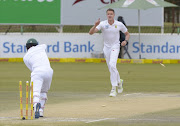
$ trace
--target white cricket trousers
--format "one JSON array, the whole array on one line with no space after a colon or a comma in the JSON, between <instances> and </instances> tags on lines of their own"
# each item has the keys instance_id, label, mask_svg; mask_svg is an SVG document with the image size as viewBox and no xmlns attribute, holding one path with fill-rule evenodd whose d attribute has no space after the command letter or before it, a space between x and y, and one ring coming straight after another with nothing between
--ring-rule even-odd
<instances>
[{"instance_id":1,"label":"white cricket trousers","mask_svg":"<svg viewBox=\"0 0 180 126\"><path fill-rule=\"evenodd\" d=\"M120 76L118 71L116 67L118 57L120 49L120 44L117 44L111 47L111 48L104 46L103 50L105 57L108 68L110 73L110 77L111 85L113 86L117 86L120 81Z\"/></svg>"},{"instance_id":2,"label":"white cricket trousers","mask_svg":"<svg viewBox=\"0 0 180 126\"><path fill-rule=\"evenodd\" d=\"M40 69L35 71L34 73L33 71L33 76L31 76L31 81L33 81L33 104L36 105L36 103L44 103L40 105L42 106L40 107L44 108L45 103L47 99L47 93L50 88L52 80L53 72L52 68L43 68L45 69Z\"/></svg>"}]
</instances>

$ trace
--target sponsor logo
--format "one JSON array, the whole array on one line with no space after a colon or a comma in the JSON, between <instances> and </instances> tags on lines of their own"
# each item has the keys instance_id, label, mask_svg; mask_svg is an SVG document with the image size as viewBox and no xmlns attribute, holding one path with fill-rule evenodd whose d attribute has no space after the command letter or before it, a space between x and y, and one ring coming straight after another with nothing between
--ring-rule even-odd
<instances>
[{"instance_id":1,"label":"sponsor logo","mask_svg":"<svg viewBox=\"0 0 180 126\"><path fill-rule=\"evenodd\" d=\"M83 0L77 0L72 4L74 5L82 1L85 1Z\"/></svg>"},{"instance_id":2,"label":"sponsor logo","mask_svg":"<svg viewBox=\"0 0 180 126\"><path fill-rule=\"evenodd\" d=\"M139 59L135 59L134 58L133 63L143 63L143 60Z\"/></svg>"},{"instance_id":3,"label":"sponsor logo","mask_svg":"<svg viewBox=\"0 0 180 126\"><path fill-rule=\"evenodd\" d=\"M157 43L157 45L153 45L153 44L148 45L144 43L141 43L139 48L139 42L134 42L133 44L133 48L134 48L132 52L135 53L139 53L140 50L142 54L143 53L150 53L148 54L152 53L150 54L155 53L153 54L160 53L167 53L165 54L170 53L168 54L179 53L180 51L180 45L176 45L169 43L171 42L166 42L166 43L162 45L158 45Z\"/></svg>"},{"instance_id":4,"label":"sponsor logo","mask_svg":"<svg viewBox=\"0 0 180 126\"><path fill-rule=\"evenodd\" d=\"M110 27L107 25L106 24L105 29L108 29Z\"/></svg>"},{"instance_id":5,"label":"sponsor logo","mask_svg":"<svg viewBox=\"0 0 180 126\"><path fill-rule=\"evenodd\" d=\"M60 62L60 58L49 58L49 61L52 62Z\"/></svg>"},{"instance_id":6,"label":"sponsor logo","mask_svg":"<svg viewBox=\"0 0 180 126\"><path fill-rule=\"evenodd\" d=\"M100 2L104 4L109 4L117 1L119 0L100 0ZM84 0L74 0L76 1L72 4L74 5L83 1L86 1Z\"/></svg>"},{"instance_id":7,"label":"sponsor logo","mask_svg":"<svg viewBox=\"0 0 180 126\"><path fill-rule=\"evenodd\" d=\"M85 59L75 59L75 62L85 62L87 60Z\"/></svg>"},{"instance_id":8,"label":"sponsor logo","mask_svg":"<svg viewBox=\"0 0 180 126\"><path fill-rule=\"evenodd\" d=\"M64 42L64 51L65 53L74 52L74 53L81 52L93 52L94 50L94 46L96 45L92 44L89 40L87 44L74 44L70 42Z\"/></svg>"},{"instance_id":9,"label":"sponsor logo","mask_svg":"<svg viewBox=\"0 0 180 126\"><path fill-rule=\"evenodd\" d=\"M4 59L0 59L0 62L8 62L10 60L7 58L2 58Z\"/></svg>"},{"instance_id":10,"label":"sponsor logo","mask_svg":"<svg viewBox=\"0 0 180 126\"><path fill-rule=\"evenodd\" d=\"M45 1L49 2L53 2L55 0L36 0L39 2L45 2ZM31 0L31 1L32 1L33 0Z\"/></svg>"},{"instance_id":11,"label":"sponsor logo","mask_svg":"<svg viewBox=\"0 0 180 126\"><path fill-rule=\"evenodd\" d=\"M120 60L120 63L131 63L131 60Z\"/></svg>"},{"instance_id":12,"label":"sponsor logo","mask_svg":"<svg viewBox=\"0 0 180 126\"><path fill-rule=\"evenodd\" d=\"M53 2L55 0L13 0L16 2L30 2L34 1L41 2ZM1 1L4 2L9 1L7 0L0 0L1 3Z\"/></svg>"},{"instance_id":13,"label":"sponsor logo","mask_svg":"<svg viewBox=\"0 0 180 126\"><path fill-rule=\"evenodd\" d=\"M100 61L101 63L105 63L107 61L105 59L101 59Z\"/></svg>"},{"instance_id":14,"label":"sponsor logo","mask_svg":"<svg viewBox=\"0 0 180 126\"><path fill-rule=\"evenodd\" d=\"M152 60L152 63L155 64L163 63L163 60Z\"/></svg>"},{"instance_id":15,"label":"sponsor logo","mask_svg":"<svg viewBox=\"0 0 180 126\"><path fill-rule=\"evenodd\" d=\"M74 42L70 42L66 41L67 42L63 42L62 49L64 48L64 53L85 53L94 52L95 44L92 44L89 40L87 43L83 44L78 44L80 43L74 44ZM19 44L11 42L4 42L2 46L3 48L2 52L6 54L11 53L26 53L26 46L24 45ZM53 44L47 45L47 50L46 48L47 53L53 52L54 53L59 53L60 51L60 43L58 40L57 42Z\"/></svg>"},{"instance_id":16,"label":"sponsor logo","mask_svg":"<svg viewBox=\"0 0 180 126\"><path fill-rule=\"evenodd\" d=\"M118 0L100 0L103 4L107 4L116 2Z\"/></svg>"}]
</instances>

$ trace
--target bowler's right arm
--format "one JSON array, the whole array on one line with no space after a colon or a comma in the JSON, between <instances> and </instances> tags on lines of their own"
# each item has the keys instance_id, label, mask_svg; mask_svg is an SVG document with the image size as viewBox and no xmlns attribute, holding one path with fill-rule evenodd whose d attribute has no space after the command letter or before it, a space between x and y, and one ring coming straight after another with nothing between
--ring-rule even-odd
<instances>
[{"instance_id":1,"label":"bowler's right arm","mask_svg":"<svg viewBox=\"0 0 180 126\"><path fill-rule=\"evenodd\" d=\"M99 31L96 27L100 24L100 19L97 20L99 21L96 21L94 26L90 29L89 34L91 35Z\"/></svg>"}]
</instances>

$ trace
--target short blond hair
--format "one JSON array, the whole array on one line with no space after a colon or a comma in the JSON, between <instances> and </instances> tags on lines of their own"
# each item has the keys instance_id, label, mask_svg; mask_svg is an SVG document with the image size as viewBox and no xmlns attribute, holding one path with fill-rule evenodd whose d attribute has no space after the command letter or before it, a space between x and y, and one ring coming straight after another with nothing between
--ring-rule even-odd
<instances>
[{"instance_id":1,"label":"short blond hair","mask_svg":"<svg viewBox=\"0 0 180 126\"><path fill-rule=\"evenodd\" d=\"M107 9L106 13L109 11L113 11L113 13L115 13L114 9L110 8L108 9Z\"/></svg>"}]
</instances>

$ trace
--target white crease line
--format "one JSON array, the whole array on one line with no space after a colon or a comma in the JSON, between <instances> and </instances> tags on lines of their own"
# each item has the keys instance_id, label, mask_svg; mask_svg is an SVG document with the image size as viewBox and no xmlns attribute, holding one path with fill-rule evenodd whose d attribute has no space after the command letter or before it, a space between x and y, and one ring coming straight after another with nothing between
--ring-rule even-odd
<instances>
[{"instance_id":1,"label":"white crease line","mask_svg":"<svg viewBox=\"0 0 180 126\"><path fill-rule=\"evenodd\" d=\"M0 119L18 119L18 117L0 117ZM20 117L19 116L19 118L20 118Z\"/></svg>"},{"instance_id":2,"label":"white crease line","mask_svg":"<svg viewBox=\"0 0 180 126\"><path fill-rule=\"evenodd\" d=\"M129 119L127 120L138 121L166 121L168 120L158 119Z\"/></svg>"},{"instance_id":3,"label":"white crease line","mask_svg":"<svg viewBox=\"0 0 180 126\"><path fill-rule=\"evenodd\" d=\"M134 95L142 95L142 93L130 93L132 94L126 94L122 96Z\"/></svg>"},{"instance_id":4,"label":"white crease line","mask_svg":"<svg viewBox=\"0 0 180 126\"><path fill-rule=\"evenodd\" d=\"M89 123L102 121L111 119L115 119L113 118L103 118L105 119L101 119L89 121L88 121L84 123Z\"/></svg>"},{"instance_id":5,"label":"white crease line","mask_svg":"<svg viewBox=\"0 0 180 126\"><path fill-rule=\"evenodd\" d=\"M35 121L46 121L50 122L48 121L53 122L81 122L90 123L95 122L102 121L110 119L116 119L114 118L109 118L97 119L83 118L43 118ZM19 120L16 121L19 121L20 119L21 118L19 117L0 117L0 121L7 120L15 119L19 119ZM35 120L34 118L33 121Z\"/></svg>"},{"instance_id":6,"label":"white crease line","mask_svg":"<svg viewBox=\"0 0 180 126\"><path fill-rule=\"evenodd\" d=\"M85 122L90 120L91 119L79 118L47 118L42 120L47 121L63 122Z\"/></svg>"}]
</instances>

